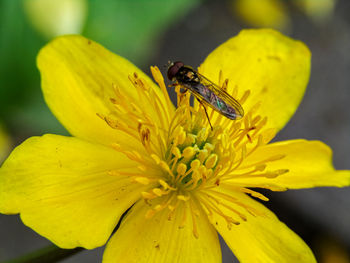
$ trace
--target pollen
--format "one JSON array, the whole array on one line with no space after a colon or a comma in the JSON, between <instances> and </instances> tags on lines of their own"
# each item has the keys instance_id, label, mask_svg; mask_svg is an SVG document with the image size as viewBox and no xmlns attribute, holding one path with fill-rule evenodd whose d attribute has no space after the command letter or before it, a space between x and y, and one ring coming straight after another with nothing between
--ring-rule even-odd
<instances>
[{"instance_id":1,"label":"pollen","mask_svg":"<svg viewBox=\"0 0 350 263\"><path fill-rule=\"evenodd\" d=\"M129 102L136 99L113 83L115 97L109 99L115 109L107 116L96 113L110 128L126 134L136 142L131 145L124 145L120 142L111 145L116 151L121 152L135 163L135 169L131 172L120 170L109 171L111 176L128 176L135 183L143 185L146 189L139 194L149 206L145 218L150 218L160 213L167 213L168 220L172 220L179 210L182 214L179 229L184 228L189 215L192 221L193 234L196 238L200 237L197 227L197 221L201 216L206 215L209 221L216 225L218 217L225 221L229 230L236 226L247 220L247 215L264 216L261 212L251 207L240 200L231 196L230 192L248 195L263 201L268 201L267 197L251 188L263 188L275 191L281 191L286 190L270 185L243 184L239 179L246 178L253 182L257 178L275 178L289 172L287 169L270 170L268 164L286 157L282 155L278 155L254 162L244 163L258 148L268 143L274 133L271 129L266 129L267 118L256 114L259 102L248 110L242 119L233 121L209 108L206 109L212 124L211 128L203 108L197 103L191 105L189 92L182 93L178 86L174 89L177 93L177 108L174 107L169 97L162 75L157 67L151 67L151 72L160 89L155 87L134 73L129 76L130 84L136 92L137 105ZM245 102L249 99L250 91L239 92L237 87L231 88L228 80L223 80L221 71L218 80L224 90L229 90L243 107Z\"/></svg>"}]
</instances>

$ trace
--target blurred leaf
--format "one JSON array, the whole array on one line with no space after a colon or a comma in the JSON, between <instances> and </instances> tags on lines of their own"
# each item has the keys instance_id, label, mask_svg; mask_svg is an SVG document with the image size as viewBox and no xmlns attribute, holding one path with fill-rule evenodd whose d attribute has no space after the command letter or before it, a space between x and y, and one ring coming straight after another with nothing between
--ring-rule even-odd
<instances>
[{"instance_id":1,"label":"blurred leaf","mask_svg":"<svg viewBox=\"0 0 350 263\"><path fill-rule=\"evenodd\" d=\"M36 67L36 55L40 49L45 43L32 29L28 23L23 10L22 1L18 0L0 0L0 55L1 59L0 68L0 117L14 133L15 136L21 134L39 133L43 127L49 127L51 131L64 130L58 122L51 114L42 97L40 86L40 79L38 71ZM33 125L34 121L38 122L34 125ZM41 125L36 125L40 122ZM28 117L25 118L23 114Z\"/></svg>"},{"instance_id":2,"label":"blurred leaf","mask_svg":"<svg viewBox=\"0 0 350 263\"><path fill-rule=\"evenodd\" d=\"M16 108L21 107L29 101L32 91L39 88L39 78L35 64L35 58L40 46L44 44L34 33L26 23L21 6L21 1L15 0L2 0L0 6L0 55L1 59L0 68L0 119L8 120L11 114Z\"/></svg>"},{"instance_id":3,"label":"blurred leaf","mask_svg":"<svg viewBox=\"0 0 350 263\"><path fill-rule=\"evenodd\" d=\"M157 51L158 45L159 35L172 24L176 24L185 15L201 1L197 0L134 0L130 1L120 0L108 0L102 1L94 0L90 0L89 15L87 26L84 35L93 39L120 55L125 57L137 64L144 63L153 53Z\"/></svg>"}]
</instances>

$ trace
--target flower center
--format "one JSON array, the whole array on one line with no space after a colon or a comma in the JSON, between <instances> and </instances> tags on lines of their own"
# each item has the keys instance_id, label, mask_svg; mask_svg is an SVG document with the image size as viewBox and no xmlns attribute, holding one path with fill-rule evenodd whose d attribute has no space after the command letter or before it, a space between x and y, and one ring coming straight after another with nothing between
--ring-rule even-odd
<instances>
[{"instance_id":1,"label":"flower center","mask_svg":"<svg viewBox=\"0 0 350 263\"><path fill-rule=\"evenodd\" d=\"M169 182L177 188L186 191L190 191L199 188L205 184L207 179L211 177L219 159L218 153L216 152L218 143L214 138L218 130L212 131L203 125L206 120L202 115L202 121L193 122L192 118L176 118L177 122L173 124L175 127L171 133L165 158L173 175L169 177ZM186 116L190 108L188 107L184 107L178 109L175 115Z\"/></svg>"},{"instance_id":2,"label":"flower center","mask_svg":"<svg viewBox=\"0 0 350 263\"><path fill-rule=\"evenodd\" d=\"M98 115L111 127L130 136L134 140L141 143L137 146L125 145L121 143L112 145L116 150L122 152L129 158L135 162L135 169L110 171L112 176L128 176L136 182L147 186L147 190L140 194L150 207L146 217L151 217L158 212L168 210L168 218L171 219L177 207L183 205L190 208L193 220L193 233L198 238L198 233L195 224L200 209L206 213L210 219L215 212L226 220L228 227L246 220L246 216L241 212L227 205L224 207L237 215L238 219L229 216L219 207L223 205L220 198L244 209L248 213L257 215L260 213L233 198L224 191L218 191L219 187L227 190L245 193L264 200L268 200L265 196L248 188L257 186L244 185L234 182L238 178L256 178L260 177L273 178L287 172L285 169L273 171L266 171L266 163L281 159L283 155L278 155L245 166L244 160L261 146L267 143L274 136L274 130L264 129L267 119L255 114L258 104L249 109L242 120L234 121L230 120L211 109L207 110L213 129L211 129L202 104L190 105L190 92L180 93L180 87L176 87L178 103L176 110L172 105L167 93L163 78L158 68L152 67L152 73L161 90L155 88L135 74L129 78L137 92L138 105L134 103L135 98L114 86L116 97L110 100L115 106L115 111L108 116ZM251 93L247 90L238 101L242 106ZM220 73L219 84L225 89L229 81L223 81ZM266 185L262 187L274 190L285 190ZM232 94L237 99L237 89Z\"/></svg>"}]
</instances>

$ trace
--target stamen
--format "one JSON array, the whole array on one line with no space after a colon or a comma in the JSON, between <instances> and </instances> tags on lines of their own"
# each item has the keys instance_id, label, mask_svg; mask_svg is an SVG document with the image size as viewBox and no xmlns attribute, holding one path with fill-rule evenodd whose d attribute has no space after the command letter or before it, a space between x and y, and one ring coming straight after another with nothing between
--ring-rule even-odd
<instances>
[{"instance_id":1,"label":"stamen","mask_svg":"<svg viewBox=\"0 0 350 263\"><path fill-rule=\"evenodd\" d=\"M166 101L168 109L168 112L171 112L173 109L173 105L168 94L164 81L164 79L158 67L152 67L151 65L151 72L154 79L158 84L161 89Z\"/></svg>"},{"instance_id":2,"label":"stamen","mask_svg":"<svg viewBox=\"0 0 350 263\"><path fill-rule=\"evenodd\" d=\"M246 90L241 99L239 100L240 104L244 104L248 98L250 94L251 91L250 90Z\"/></svg>"},{"instance_id":3,"label":"stamen","mask_svg":"<svg viewBox=\"0 0 350 263\"><path fill-rule=\"evenodd\" d=\"M219 71L218 85L220 86L224 85L223 84L224 79L222 70Z\"/></svg>"},{"instance_id":4,"label":"stamen","mask_svg":"<svg viewBox=\"0 0 350 263\"><path fill-rule=\"evenodd\" d=\"M177 195L177 199L184 201L187 201L191 198L189 196L179 195Z\"/></svg>"},{"instance_id":5,"label":"stamen","mask_svg":"<svg viewBox=\"0 0 350 263\"><path fill-rule=\"evenodd\" d=\"M232 224L239 225L240 223L240 222L233 219L232 217L228 216L220 210L218 206L209 199L207 198L202 198L201 196L200 200L202 205L203 204L206 208L207 210L212 216L213 212L217 214L226 220L227 225L228 229L230 229L232 228Z\"/></svg>"},{"instance_id":6,"label":"stamen","mask_svg":"<svg viewBox=\"0 0 350 263\"><path fill-rule=\"evenodd\" d=\"M180 229L184 228L187 217L187 212L188 206L186 202L184 205L184 207L183 216L181 222L179 226L179 230Z\"/></svg>"},{"instance_id":7,"label":"stamen","mask_svg":"<svg viewBox=\"0 0 350 263\"><path fill-rule=\"evenodd\" d=\"M196 222L196 216L200 215L199 214L199 212L195 208L193 202L190 202L190 209L192 218L193 228L193 233L194 237L198 239L199 237L199 235Z\"/></svg>"},{"instance_id":8,"label":"stamen","mask_svg":"<svg viewBox=\"0 0 350 263\"><path fill-rule=\"evenodd\" d=\"M248 165L244 165L239 168L241 169L245 169L251 167L260 165L276 161L280 160L286 157L286 155L282 154L279 154L272 156L268 158L264 159L260 161L255 162Z\"/></svg>"},{"instance_id":9,"label":"stamen","mask_svg":"<svg viewBox=\"0 0 350 263\"><path fill-rule=\"evenodd\" d=\"M142 185L146 190L141 191L141 196L150 207L145 216L150 218L160 211L166 211L168 220L172 219L176 211L182 212L179 228L184 227L191 214L192 221L193 235L199 239L197 220L200 215L206 215L213 224L217 215L225 220L229 229L248 219L247 215L260 216L267 216L240 200L233 197L228 193L242 193L238 196L249 195L268 202L267 197L250 188L263 188L275 191L283 191L287 189L274 185L274 178L281 176L289 171L288 169L269 170L269 164L286 157L282 154L277 154L262 160L253 160L254 152L271 140L275 133L274 129L266 128L267 118L258 114L260 102L256 102L250 109L244 105L250 96L250 89L242 92L237 85L231 87L232 83L228 79L224 79L224 73L220 71L218 77L219 87L228 92L244 107L245 115L241 120L231 120L209 107L205 110L197 103L193 106L189 105L191 93L178 83L173 84L178 100L176 109L172 104L166 89L163 77L157 67L151 67L151 72L160 89L155 89L145 80L141 78L135 73L129 76L130 86L136 90L130 93L112 84L116 97L110 98L111 112L106 115L96 113L110 128L126 134L138 142L132 146L123 146L118 143L113 143L112 147L117 151L123 153L126 157L135 162L135 169L113 170L107 173L112 176L128 176L132 181ZM267 183L256 183L255 178L266 178ZM253 159L246 162L248 155ZM209 127L207 117L213 126ZM137 102L131 94L136 94Z\"/></svg>"},{"instance_id":10,"label":"stamen","mask_svg":"<svg viewBox=\"0 0 350 263\"><path fill-rule=\"evenodd\" d=\"M234 204L240 206L246 210L249 213L254 216L261 216L265 215L263 212L259 211L252 207L248 205L241 202L235 198L231 196L215 190L211 189L207 189L206 192L206 194L208 194L221 197L223 199L233 203Z\"/></svg>"},{"instance_id":11,"label":"stamen","mask_svg":"<svg viewBox=\"0 0 350 263\"><path fill-rule=\"evenodd\" d=\"M182 155L184 158L189 159L193 158L193 157L196 153L198 151L198 147L193 147L189 146L187 147L183 150Z\"/></svg>"},{"instance_id":12,"label":"stamen","mask_svg":"<svg viewBox=\"0 0 350 263\"><path fill-rule=\"evenodd\" d=\"M216 154L211 154L207 159L205 163L205 167L208 169L209 169L213 168L216 164L218 159L218 155Z\"/></svg>"},{"instance_id":13,"label":"stamen","mask_svg":"<svg viewBox=\"0 0 350 263\"><path fill-rule=\"evenodd\" d=\"M180 163L177 167L177 172L178 176L182 177L183 176L187 174L186 172L187 168L187 167L184 163Z\"/></svg>"},{"instance_id":14,"label":"stamen","mask_svg":"<svg viewBox=\"0 0 350 263\"><path fill-rule=\"evenodd\" d=\"M206 149L201 149L203 150L199 150L199 152L197 156L197 159L201 162L199 163L204 163L204 162L207 158L209 154L208 150Z\"/></svg>"},{"instance_id":15,"label":"stamen","mask_svg":"<svg viewBox=\"0 0 350 263\"><path fill-rule=\"evenodd\" d=\"M177 189L173 187L172 187L167 183L163 180L161 179L160 178L159 182L162 187L166 190L169 189L174 191Z\"/></svg>"},{"instance_id":16,"label":"stamen","mask_svg":"<svg viewBox=\"0 0 350 263\"><path fill-rule=\"evenodd\" d=\"M225 91L227 91L228 81L230 80L226 79L225 79L224 83L222 85L222 89Z\"/></svg>"},{"instance_id":17,"label":"stamen","mask_svg":"<svg viewBox=\"0 0 350 263\"><path fill-rule=\"evenodd\" d=\"M250 189L245 188L233 187L236 190L238 190L245 193L249 194L254 197L258 198L263 201L269 201L269 199L263 195L257 192Z\"/></svg>"},{"instance_id":18,"label":"stamen","mask_svg":"<svg viewBox=\"0 0 350 263\"><path fill-rule=\"evenodd\" d=\"M144 185L148 185L150 182L149 178L145 177L140 177L142 176L138 177L137 177L134 179L135 181Z\"/></svg>"},{"instance_id":19,"label":"stamen","mask_svg":"<svg viewBox=\"0 0 350 263\"><path fill-rule=\"evenodd\" d=\"M224 204L224 203L219 201L218 199L211 195L207 194L207 197L211 199L217 203L217 205L220 205L225 207L226 208L230 210L239 216L243 221L247 221L247 220L246 216L237 210L228 205Z\"/></svg>"}]
</instances>

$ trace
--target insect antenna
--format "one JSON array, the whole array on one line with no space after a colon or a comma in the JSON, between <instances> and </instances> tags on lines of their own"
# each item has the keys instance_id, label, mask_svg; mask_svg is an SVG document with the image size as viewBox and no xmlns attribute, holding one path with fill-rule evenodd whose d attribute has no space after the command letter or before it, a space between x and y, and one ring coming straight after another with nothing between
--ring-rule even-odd
<instances>
[{"instance_id":1,"label":"insect antenna","mask_svg":"<svg viewBox=\"0 0 350 263\"><path fill-rule=\"evenodd\" d=\"M167 69L174 63L169 60L166 64L163 65L164 68Z\"/></svg>"}]
</instances>

